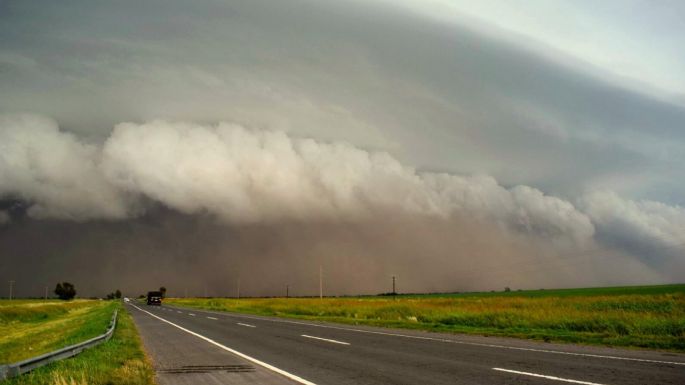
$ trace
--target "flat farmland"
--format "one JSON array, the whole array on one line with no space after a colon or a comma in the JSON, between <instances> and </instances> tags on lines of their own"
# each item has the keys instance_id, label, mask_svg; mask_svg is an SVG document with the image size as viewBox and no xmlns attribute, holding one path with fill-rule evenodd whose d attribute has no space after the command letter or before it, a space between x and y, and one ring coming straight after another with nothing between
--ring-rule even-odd
<instances>
[{"instance_id":1,"label":"flat farmland","mask_svg":"<svg viewBox=\"0 0 685 385\"><path fill-rule=\"evenodd\" d=\"M685 285L654 286L545 290L452 294L440 294L320 298L173 298L164 300L167 304L193 307L203 309L355 324L428 330L433 331L514 337L548 341L685 351Z\"/></svg>"}]
</instances>

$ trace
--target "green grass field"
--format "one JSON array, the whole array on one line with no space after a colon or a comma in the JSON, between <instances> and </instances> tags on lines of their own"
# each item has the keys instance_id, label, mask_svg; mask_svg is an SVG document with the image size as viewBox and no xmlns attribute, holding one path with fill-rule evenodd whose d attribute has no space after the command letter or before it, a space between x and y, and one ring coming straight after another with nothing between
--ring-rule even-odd
<instances>
[{"instance_id":1,"label":"green grass field","mask_svg":"<svg viewBox=\"0 0 685 385\"><path fill-rule=\"evenodd\" d=\"M103 333L110 321L115 304L110 302L86 300L62 301L18 300L7 301L0 301L0 362L6 363L18 361L82 341Z\"/></svg>"},{"instance_id":2,"label":"green grass field","mask_svg":"<svg viewBox=\"0 0 685 385\"><path fill-rule=\"evenodd\" d=\"M521 290L505 292L500 291L480 292L450 293L422 294L418 294L414 295L410 294L402 295L402 297L415 297L419 298L434 297L486 297L493 296L497 297L506 296L535 297L542 297L551 296L555 297L578 296L621 295L629 295L633 294L640 295L653 295L677 293L685 293L685 284L672 284L670 285L632 286L604 287L588 288L576 288L547 290L543 289L537 290Z\"/></svg>"},{"instance_id":3,"label":"green grass field","mask_svg":"<svg viewBox=\"0 0 685 385\"><path fill-rule=\"evenodd\" d=\"M396 297L378 296L327 298L273 298L235 299L219 298L165 299L166 303L204 309L357 324L418 329L433 331L503 336L565 342L685 351L685 285L546 290L452 294L402 295Z\"/></svg>"},{"instance_id":4,"label":"green grass field","mask_svg":"<svg viewBox=\"0 0 685 385\"><path fill-rule=\"evenodd\" d=\"M112 339L105 343L83 352L78 356L54 363L18 377L7 380L7 384L93 385L102 384L148 385L154 384L152 367L144 354L133 322L119 302L78 300L66 302L62 301L0 301L0 363L14 362L73 344L104 333L115 309L119 309L118 324Z\"/></svg>"}]
</instances>

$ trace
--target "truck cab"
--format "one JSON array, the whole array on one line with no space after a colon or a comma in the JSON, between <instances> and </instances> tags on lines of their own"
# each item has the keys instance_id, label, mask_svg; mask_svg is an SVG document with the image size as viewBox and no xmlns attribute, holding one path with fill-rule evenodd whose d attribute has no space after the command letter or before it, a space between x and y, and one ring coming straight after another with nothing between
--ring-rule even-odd
<instances>
[{"instance_id":1,"label":"truck cab","mask_svg":"<svg viewBox=\"0 0 685 385\"><path fill-rule=\"evenodd\" d=\"M147 293L147 305L161 305L162 301L162 293L158 291L151 291Z\"/></svg>"}]
</instances>

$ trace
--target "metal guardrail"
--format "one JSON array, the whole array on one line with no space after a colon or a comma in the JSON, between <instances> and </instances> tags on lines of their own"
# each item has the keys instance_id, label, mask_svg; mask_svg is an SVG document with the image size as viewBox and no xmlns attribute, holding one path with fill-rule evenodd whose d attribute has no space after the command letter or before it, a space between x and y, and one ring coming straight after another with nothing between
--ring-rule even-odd
<instances>
[{"instance_id":1,"label":"metal guardrail","mask_svg":"<svg viewBox=\"0 0 685 385\"><path fill-rule=\"evenodd\" d=\"M17 362L6 365L0 365L0 381L8 378L15 377L53 362L74 356L80 353L84 350L95 346L101 343L109 340L112 336L116 326L117 316L118 311L115 310L107 330L104 334L92 338L82 342L41 355Z\"/></svg>"}]
</instances>

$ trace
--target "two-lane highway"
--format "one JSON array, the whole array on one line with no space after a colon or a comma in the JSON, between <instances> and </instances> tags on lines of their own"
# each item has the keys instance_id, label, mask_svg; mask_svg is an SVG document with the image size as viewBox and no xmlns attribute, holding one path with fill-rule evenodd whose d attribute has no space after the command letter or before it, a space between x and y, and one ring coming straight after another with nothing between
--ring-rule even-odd
<instances>
[{"instance_id":1,"label":"two-lane highway","mask_svg":"<svg viewBox=\"0 0 685 385\"><path fill-rule=\"evenodd\" d=\"M269 382L332 384L557 384L569 383L613 385L622 384L685 384L685 355L659 352L615 349L539 343L521 340L445 334L333 324L163 306L147 306L131 305L130 309L139 328L147 349L154 344L152 355L157 368L163 367L156 362L164 359L165 350L173 350L176 361L183 360L183 349L191 349L191 345L222 350L227 356L258 368L264 377L270 372ZM266 383L266 379L251 379L238 372L224 371L223 375L236 381L219 383ZM164 334L185 334L182 347L176 346ZM165 374L160 377L161 385L181 383L177 377ZM195 353L192 359L202 361L202 354Z\"/></svg>"}]
</instances>

